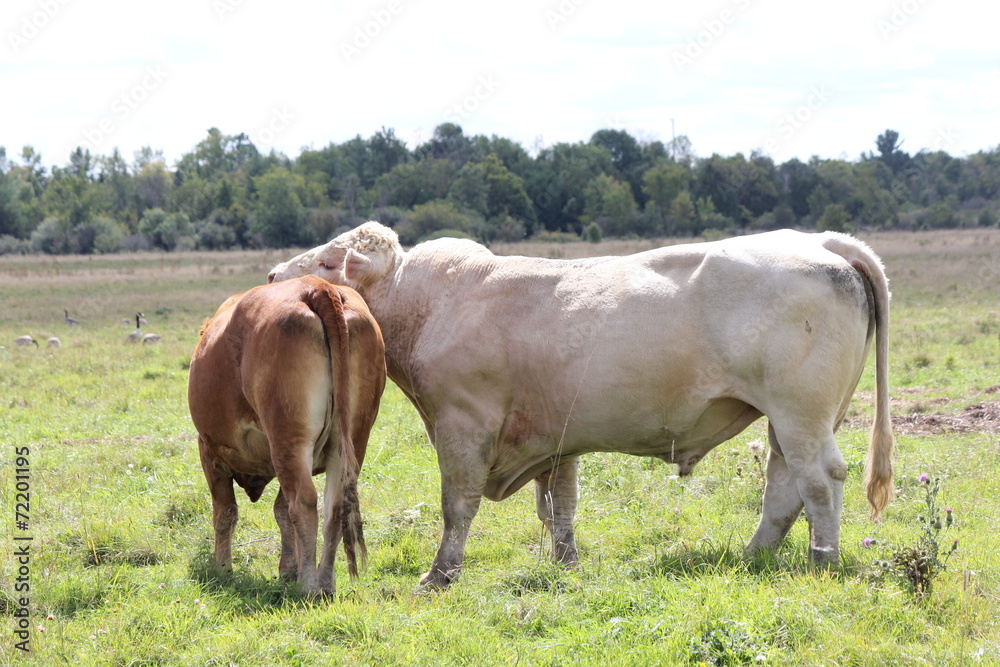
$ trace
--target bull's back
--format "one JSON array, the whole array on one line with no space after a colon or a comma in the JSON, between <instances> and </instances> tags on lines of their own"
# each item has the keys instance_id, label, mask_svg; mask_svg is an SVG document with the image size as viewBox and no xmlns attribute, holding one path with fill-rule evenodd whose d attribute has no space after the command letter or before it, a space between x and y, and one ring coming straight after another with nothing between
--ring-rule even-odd
<instances>
[{"instance_id":1,"label":"bull's back","mask_svg":"<svg viewBox=\"0 0 1000 667\"><path fill-rule=\"evenodd\" d=\"M558 438L578 432L594 440L685 437L704 423L706 406L740 415L743 401L763 407L762 390L788 379L775 372L793 364L806 364L817 349L842 359L846 377L831 379L848 392L863 360L869 314L862 280L846 261L820 247L816 236L789 232L719 243L671 247L630 256L575 263L523 262L521 278L511 269L506 283L467 297L462 312L467 315L473 302L475 317L450 318L450 340L431 364L438 389L445 395L484 384L477 378L488 378L492 388L475 391L528 416L533 433ZM818 359L816 367L829 367L828 359Z\"/></svg>"}]
</instances>

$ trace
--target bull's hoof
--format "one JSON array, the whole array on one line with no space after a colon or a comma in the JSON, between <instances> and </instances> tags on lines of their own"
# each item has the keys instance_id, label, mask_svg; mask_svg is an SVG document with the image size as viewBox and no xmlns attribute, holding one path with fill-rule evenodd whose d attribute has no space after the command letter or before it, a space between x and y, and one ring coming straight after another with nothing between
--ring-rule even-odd
<instances>
[{"instance_id":1,"label":"bull's hoof","mask_svg":"<svg viewBox=\"0 0 1000 667\"><path fill-rule=\"evenodd\" d=\"M419 583L419 590L425 591L440 590L444 590L449 586L457 579L459 570L457 568L445 572L438 569L432 569L422 576Z\"/></svg>"},{"instance_id":2,"label":"bull's hoof","mask_svg":"<svg viewBox=\"0 0 1000 667\"><path fill-rule=\"evenodd\" d=\"M326 589L318 587L310 589L300 588L302 596L312 600L333 598L335 594L335 589Z\"/></svg>"},{"instance_id":3,"label":"bull's hoof","mask_svg":"<svg viewBox=\"0 0 1000 667\"><path fill-rule=\"evenodd\" d=\"M837 565L839 562L839 550L835 547L810 547L810 560L812 564L818 567L827 568Z\"/></svg>"},{"instance_id":4,"label":"bull's hoof","mask_svg":"<svg viewBox=\"0 0 1000 667\"><path fill-rule=\"evenodd\" d=\"M577 550L575 546L567 547L561 544L557 544L554 556L555 562L567 568L573 568L579 566L579 559Z\"/></svg>"}]
</instances>

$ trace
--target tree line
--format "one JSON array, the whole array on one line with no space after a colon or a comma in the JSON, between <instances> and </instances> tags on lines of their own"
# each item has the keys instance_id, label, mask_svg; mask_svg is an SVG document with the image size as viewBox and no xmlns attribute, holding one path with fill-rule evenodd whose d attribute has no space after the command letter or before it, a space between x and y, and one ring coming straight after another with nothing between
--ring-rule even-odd
<instances>
[{"instance_id":1,"label":"tree line","mask_svg":"<svg viewBox=\"0 0 1000 667\"><path fill-rule=\"evenodd\" d=\"M790 227L822 230L955 228L998 225L1000 205L1000 147L959 158L940 150L905 153L898 132L889 129L875 139L875 149L852 161L814 157L807 162L794 159L778 164L762 152L697 158L686 136L667 142L641 142L624 130L599 129L587 142L559 143L531 155L518 143L500 136L466 136L456 123L438 125L430 139L411 150L389 129L319 149L306 149L294 160L276 152L262 153L245 134L227 135L214 128L170 168L160 151L144 147L128 163L116 148L109 156L96 156L80 146L63 166L44 167L41 156L29 145L14 159L0 146L0 253L99 253L153 249L213 249L308 246L321 243L369 218L393 227L406 245L440 235L467 236L485 242L531 239L555 240L708 235Z\"/></svg>"}]
</instances>

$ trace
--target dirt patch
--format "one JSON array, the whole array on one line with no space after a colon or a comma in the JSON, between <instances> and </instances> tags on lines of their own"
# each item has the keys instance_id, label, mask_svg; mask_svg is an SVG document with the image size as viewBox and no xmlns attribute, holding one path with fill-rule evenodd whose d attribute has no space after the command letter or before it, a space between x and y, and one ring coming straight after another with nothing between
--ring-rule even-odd
<instances>
[{"instance_id":1,"label":"dirt patch","mask_svg":"<svg viewBox=\"0 0 1000 667\"><path fill-rule=\"evenodd\" d=\"M958 413L942 413L918 412L894 413L892 417L894 430L897 435L933 435L948 432L962 433L976 431L1000 434L1000 401L989 401L968 406ZM846 420L850 426L869 426L871 421L858 418Z\"/></svg>"},{"instance_id":2,"label":"dirt patch","mask_svg":"<svg viewBox=\"0 0 1000 667\"><path fill-rule=\"evenodd\" d=\"M991 387L990 387L985 390L985 393L990 394L1000 393L1000 385L995 385Z\"/></svg>"}]
</instances>

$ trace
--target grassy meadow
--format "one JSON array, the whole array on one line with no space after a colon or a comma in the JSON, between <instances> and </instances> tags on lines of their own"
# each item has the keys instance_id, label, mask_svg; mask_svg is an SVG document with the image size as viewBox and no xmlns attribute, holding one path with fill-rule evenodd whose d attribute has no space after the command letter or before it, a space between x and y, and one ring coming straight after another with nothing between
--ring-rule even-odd
<instances>
[{"instance_id":1,"label":"grassy meadow","mask_svg":"<svg viewBox=\"0 0 1000 667\"><path fill-rule=\"evenodd\" d=\"M271 509L276 482L256 505L239 496L241 515L234 541L234 572L226 577L211 568L211 505L186 404L187 367L199 327L225 297L260 283L271 265L295 252L144 254L90 257L0 257L0 538L4 545L0 582L0 664L75 665L829 665L1000 664L1000 267L1000 230L865 235L886 264L894 294L889 377L897 432L897 496L879 524L869 521L861 481L874 386L871 360L838 440L849 466L843 518L841 566L816 572L807 564L808 526L800 518L780 552L748 559L740 555L759 518L763 476L755 446L767 436L763 420L713 452L683 481L665 462L597 453L583 458L577 533L582 565L570 571L552 566L529 486L502 503L484 502L470 534L464 573L446 592L419 593L416 583L433 558L441 531L438 465L415 411L391 383L386 391L360 482L370 559L367 571L353 583L338 557L336 600L306 600L276 580L279 540ZM959 545L924 595L913 594L893 557L917 546L929 516L926 501L935 479L940 519L953 518L937 535L942 561L956 539ZM560 257L631 252L655 245L638 241L497 247L494 251ZM30 499L26 531L16 525L16 469L29 469ZM135 311L143 311L160 345L126 345ZM30 592L19 592L15 548L30 547ZM28 601L31 655L16 649L22 596ZM14 347L13 340L26 333L38 339L41 347ZM64 322L63 309L82 323L72 328ZM60 337L61 348L45 348L49 336Z\"/></svg>"}]
</instances>

